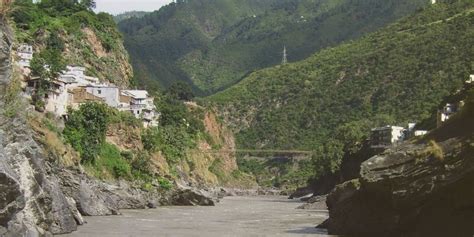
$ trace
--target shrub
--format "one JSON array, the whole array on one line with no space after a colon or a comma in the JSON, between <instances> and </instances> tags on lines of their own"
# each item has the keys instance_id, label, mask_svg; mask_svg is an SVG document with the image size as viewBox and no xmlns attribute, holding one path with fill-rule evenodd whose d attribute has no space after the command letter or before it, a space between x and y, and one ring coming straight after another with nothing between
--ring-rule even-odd
<instances>
[{"instance_id":1,"label":"shrub","mask_svg":"<svg viewBox=\"0 0 474 237\"><path fill-rule=\"evenodd\" d=\"M106 143L104 143L101 147L99 155L99 158L95 167L100 170L105 170L116 178L126 178L130 177L131 172L131 168L128 162L122 157L120 152L118 148L114 145Z\"/></svg>"},{"instance_id":2,"label":"shrub","mask_svg":"<svg viewBox=\"0 0 474 237\"><path fill-rule=\"evenodd\" d=\"M102 145L104 145L109 115L107 106L100 103L87 103L80 106L78 110L68 110L68 117L63 134L66 141L72 145L80 154L82 163L91 162L89 163L94 163Z\"/></svg>"},{"instance_id":3,"label":"shrub","mask_svg":"<svg viewBox=\"0 0 474 237\"><path fill-rule=\"evenodd\" d=\"M162 188L166 190L170 190L173 186L173 185L168 179L161 177L160 177L157 179L160 186Z\"/></svg>"},{"instance_id":4,"label":"shrub","mask_svg":"<svg viewBox=\"0 0 474 237\"><path fill-rule=\"evenodd\" d=\"M433 157L439 161L443 161L444 159L444 154L443 149L439 146L438 142L437 144L434 140L431 140L429 143L429 144L425 151L425 154L427 154L432 157Z\"/></svg>"}]
</instances>

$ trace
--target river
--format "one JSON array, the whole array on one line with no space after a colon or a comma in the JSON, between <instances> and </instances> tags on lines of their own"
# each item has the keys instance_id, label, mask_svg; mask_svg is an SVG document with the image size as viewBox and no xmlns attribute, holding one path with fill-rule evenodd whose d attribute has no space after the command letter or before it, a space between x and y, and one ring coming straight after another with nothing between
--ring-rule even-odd
<instances>
[{"instance_id":1,"label":"river","mask_svg":"<svg viewBox=\"0 0 474 237\"><path fill-rule=\"evenodd\" d=\"M328 214L326 210L305 210L295 209L303 203L293 200L289 200L284 197L270 197L226 197L214 207L160 207L156 209L140 210L123 210L121 216L92 217L85 218L88 223L80 227L76 232L63 236L76 237L96 237L138 236L142 237L153 236L230 236L327 236L324 230L319 230L314 227L325 220Z\"/></svg>"}]
</instances>

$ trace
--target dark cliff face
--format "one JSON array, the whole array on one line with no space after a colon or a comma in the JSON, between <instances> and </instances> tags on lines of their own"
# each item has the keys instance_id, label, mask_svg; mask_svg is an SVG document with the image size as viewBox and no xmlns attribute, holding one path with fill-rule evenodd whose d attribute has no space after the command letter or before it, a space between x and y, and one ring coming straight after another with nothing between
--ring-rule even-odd
<instances>
[{"instance_id":1,"label":"dark cliff face","mask_svg":"<svg viewBox=\"0 0 474 237\"><path fill-rule=\"evenodd\" d=\"M8 114L6 110L11 106L25 106L25 103L8 104L11 96L16 96L14 100L21 100L18 95L14 95L11 87L13 74L12 68L11 51L14 38L13 33L9 26L3 21L0 24L0 134L0 189L1 193L0 204L0 235L10 236L33 235L43 235L47 233L63 233L70 232L76 229L76 222L73 215L74 206L70 206L61 190L57 179L52 173L51 167L45 162L40 145L33 138L33 134L26 124L25 111L14 114Z\"/></svg>"},{"instance_id":2,"label":"dark cliff face","mask_svg":"<svg viewBox=\"0 0 474 237\"><path fill-rule=\"evenodd\" d=\"M361 167L360 177L336 187L328 197L327 202L330 212L330 217L324 225L333 234L387 236L472 236L474 232L474 186L474 123L474 114L472 109L466 108L461 114L444 126L430 133L424 140L407 143L396 148L391 149L364 162Z\"/></svg>"}]
</instances>

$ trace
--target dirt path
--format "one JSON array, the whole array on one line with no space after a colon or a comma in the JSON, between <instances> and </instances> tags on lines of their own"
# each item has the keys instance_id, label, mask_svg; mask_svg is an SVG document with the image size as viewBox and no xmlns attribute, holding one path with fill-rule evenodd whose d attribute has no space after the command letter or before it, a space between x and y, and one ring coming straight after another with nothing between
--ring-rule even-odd
<instances>
[{"instance_id":1,"label":"dirt path","mask_svg":"<svg viewBox=\"0 0 474 237\"><path fill-rule=\"evenodd\" d=\"M80 227L78 231L66 236L184 236L301 236L325 236L325 232L314 227L327 218L327 210L300 210L295 208L302 204L296 201L288 200L284 197L227 197L214 207L162 207L152 210L124 210L122 216L95 217L86 218L88 224Z\"/></svg>"}]
</instances>

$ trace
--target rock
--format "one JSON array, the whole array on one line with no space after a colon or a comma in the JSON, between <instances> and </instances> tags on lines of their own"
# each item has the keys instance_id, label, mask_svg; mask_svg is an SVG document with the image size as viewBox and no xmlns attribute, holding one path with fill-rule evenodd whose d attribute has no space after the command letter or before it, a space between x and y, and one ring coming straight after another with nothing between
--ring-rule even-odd
<instances>
[{"instance_id":1,"label":"rock","mask_svg":"<svg viewBox=\"0 0 474 237\"><path fill-rule=\"evenodd\" d=\"M157 207L157 205L153 202L149 202L147 205L148 208L152 209L156 209Z\"/></svg>"},{"instance_id":2,"label":"rock","mask_svg":"<svg viewBox=\"0 0 474 237\"><path fill-rule=\"evenodd\" d=\"M85 221L77 208L77 205L74 199L70 197L66 197L71 211L75 220L78 225L82 225L86 222Z\"/></svg>"},{"instance_id":3,"label":"rock","mask_svg":"<svg viewBox=\"0 0 474 237\"><path fill-rule=\"evenodd\" d=\"M299 209L304 209L323 210L327 210L327 207L326 202L327 196L325 195L321 196L315 196L308 199L307 203L304 204L296 208Z\"/></svg>"},{"instance_id":4,"label":"rock","mask_svg":"<svg viewBox=\"0 0 474 237\"><path fill-rule=\"evenodd\" d=\"M430 152L433 148L426 144L414 144L408 143L389 150L366 161L362 165L359 179L347 182L336 187L327 198L327 203L331 216L325 224L331 234L365 236L471 236L474 232L474 188L474 150L469 141L457 139L450 139L438 143L444 154L444 159L437 158L434 154Z\"/></svg>"},{"instance_id":5,"label":"rock","mask_svg":"<svg viewBox=\"0 0 474 237\"><path fill-rule=\"evenodd\" d=\"M182 189L175 191L175 192L172 197L172 205L185 206L215 206L215 201L211 198L213 197L208 196L201 191L197 190L189 189Z\"/></svg>"},{"instance_id":6,"label":"rock","mask_svg":"<svg viewBox=\"0 0 474 237\"><path fill-rule=\"evenodd\" d=\"M301 187L303 188L299 188L294 192L290 195L288 199L291 199L300 198L310 194L311 195L313 195L314 191L314 189L310 187Z\"/></svg>"},{"instance_id":7,"label":"rock","mask_svg":"<svg viewBox=\"0 0 474 237\"><path fill-rule=\"evenodd\" d=\"M3 190L0 193L0 226L7 226L9 220L11 220L14 215L24 208L25 204L19 184L14 174L4 162L1 162L5 159L2 147L0 147L0 190Z\"/></svg>"}]
</instances>

